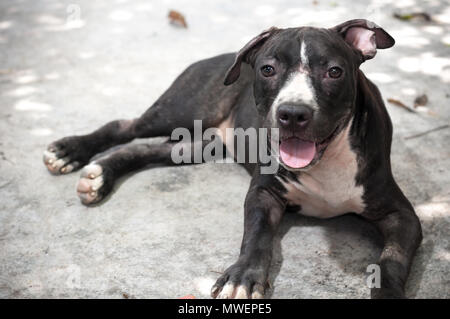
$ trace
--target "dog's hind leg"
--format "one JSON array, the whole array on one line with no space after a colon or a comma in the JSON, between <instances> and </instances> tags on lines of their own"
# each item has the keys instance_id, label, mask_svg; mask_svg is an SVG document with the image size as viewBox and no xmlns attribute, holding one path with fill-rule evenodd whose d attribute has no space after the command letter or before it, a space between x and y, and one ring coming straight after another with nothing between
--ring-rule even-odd
<instances>
[{"instance_id":1,"label":"dog's hind leg","mask_svg":"<svg viewBox=\"0 0 450 319\"><path fill-rule=\"evenodd\" d=\"M95 160L83 168L77 187L77 193L82 203L88 205L98 203L108 195L112 189L116 180L126 174L146 167L151 164L160 164L168 166L173 165L197 164L194 160L194 153L200 149L202 151L209 141L201 141L194 143L178 143L167 141L167 142L156 144L143 143L126 145L111 153ZM173 158L178 155L172 155L173 147L177 147L175 154L188 152L191 156L186 161L180 162ZM222 149L225 152L224 146ZM204 162L202 157L201 162Z\"/></svg>"}]
</instances>

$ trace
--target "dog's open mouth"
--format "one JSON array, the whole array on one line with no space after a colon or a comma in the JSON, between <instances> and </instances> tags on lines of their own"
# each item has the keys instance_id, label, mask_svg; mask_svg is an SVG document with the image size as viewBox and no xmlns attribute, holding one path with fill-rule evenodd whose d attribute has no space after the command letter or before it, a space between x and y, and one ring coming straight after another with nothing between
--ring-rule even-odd
<instances>
[{"instance_id":1,"label":"dog's open mouth","mask_svg":"<svg viewBox=\"0 0 450 319\"><path fill-rule=\"evenodd\" d=\"M330 135L330 136L320 142L318 142L303 140L295 136L293 136L280 140L279 150L280 156L282 163L290 168L297 169L301 169L307 167L314 162L320 159L325 150L330 143L337 134L339 126L339 124L334 131Z\"/></svg>"},{"instance_id":2,"label":"dog's open mouth","mask_svg":"<svg viewBox=\"0 0 450 319\"><path fill-rule=\"evenodd\" d=\"M281 141L280 146L280 156L283 163L292 168L303 168L309 165L313 160L316 155L317 151L316 147L316 143L302 140L296 137L292 137Z\"/></svg>"}]
</instances>

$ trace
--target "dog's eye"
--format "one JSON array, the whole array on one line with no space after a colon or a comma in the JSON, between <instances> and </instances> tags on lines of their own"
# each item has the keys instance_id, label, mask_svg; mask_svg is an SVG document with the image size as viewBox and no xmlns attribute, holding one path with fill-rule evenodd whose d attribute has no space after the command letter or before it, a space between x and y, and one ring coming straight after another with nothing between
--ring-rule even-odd
<instances>
[{"instance_id":1,"label":"dog's eye","mask_svg":"<svg viewBox=\"0 0 450 319\"><path fill-rule=\"evenodd\" d=\"M268 65L264 65L261 69L261 72L263 76L268 77L275 75L275 70L272 66Z\"/></svg>"},{"instance_id":2,"label":"dog's eye","mask_svg":"<svg viewBox=\"0 0 450 319\"><path fill-rule=\"evenodd\" d=\"M331 78L339 78L342 74L342 69L338 67L333 67L328 70L328 76Z\"/></svg>"}]
</instances>

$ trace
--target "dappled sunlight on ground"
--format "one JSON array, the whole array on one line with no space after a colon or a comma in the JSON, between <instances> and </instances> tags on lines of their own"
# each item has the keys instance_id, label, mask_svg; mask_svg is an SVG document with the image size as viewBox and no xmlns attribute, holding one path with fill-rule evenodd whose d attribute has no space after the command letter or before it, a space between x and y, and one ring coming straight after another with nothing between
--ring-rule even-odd
<instances>
[{"instance_id":1,"label":"dappled sunlight on ground","mask_svg":"<svg viewBox=\"0 0 450 319\"><path fill-rule=\"evenodd\" d=\"M40 102L37 102L29 100L23 99L24 100L19 100L15 105L15 109L19 111L28 112L45 112L50 111L52 110L52 106L48 104Z\"/></svg>"},{"instance_id":2,"label":"dappled sunlight on ground","mask_svg":"<svg viewBox=\"0 0 450 319\"><path fill-rule=\"evenodd\" d=\"M414 73L419 72L430 75L435 75L441 77L442 81L449 82L450 78L450 75L447 70L450 65L450 58L437 57L431 52L425 52L415 57L408 57L400 58L398 64L400 70L409 73Z\"/></svg>"},{"instance_id":3,"label":"dappled sunlight on ground","mask_svg":"<svg viewBox=\"0 0 450 319\"><path fill-rule=\"evenodd\" d=\"M450 210L450 194L447 194L447 196L437 196L433 197L430 201L417 206L416 209L422 220L428 221L432 221L433 219L440 218L445 218Z\"/></svg>"}]
</instances>

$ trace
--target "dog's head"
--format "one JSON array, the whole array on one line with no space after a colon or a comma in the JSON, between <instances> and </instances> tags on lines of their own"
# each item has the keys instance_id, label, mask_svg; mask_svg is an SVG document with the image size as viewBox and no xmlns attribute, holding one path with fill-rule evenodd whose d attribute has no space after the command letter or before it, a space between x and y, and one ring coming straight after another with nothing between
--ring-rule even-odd
<instances>
[{"instance_id":1,"label":"dog's head","mask_svg":"<svg viewBox=\"0 0 450 319\"><path fill-rule=\"evenodd\" d=\"M374 57L377 49L389 48L394 45L394 39L380 27L367 20L358 19L348 21L330 29L306 27L284 29L272 28L263 32L254 38L238 52L234 63L228 71L225 80L225 85L232 84L238 79L242 62L250 64L255 71L254 94L258 112L266 118L264 127L279 128L280 158L281 164L290 170L305 170L319 161L326 148L351 117L355 107L357 71L361 63Z\"/></svg>"}]
</instances>

